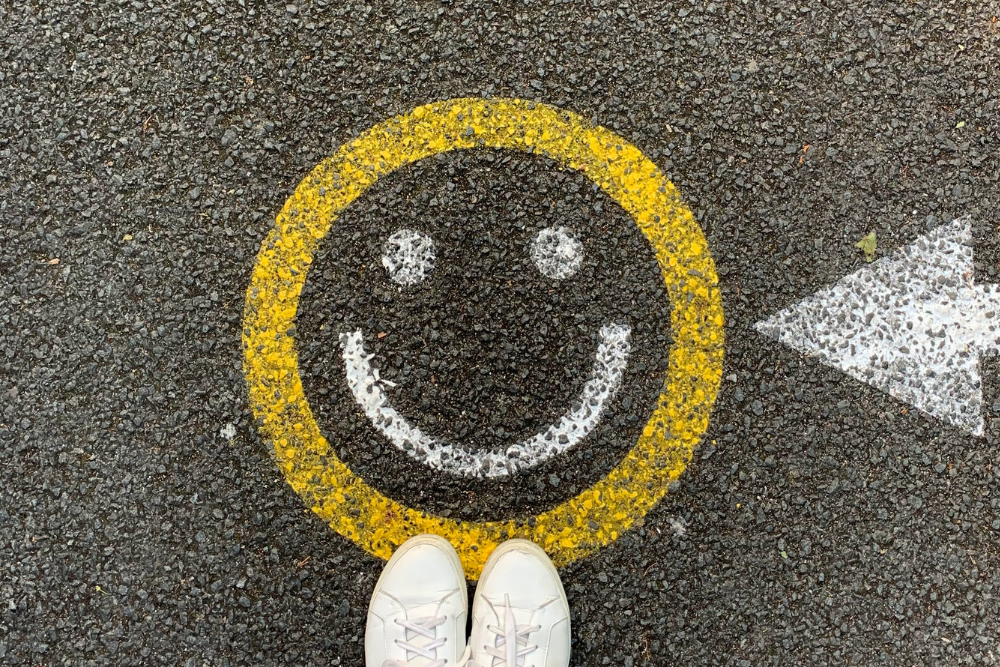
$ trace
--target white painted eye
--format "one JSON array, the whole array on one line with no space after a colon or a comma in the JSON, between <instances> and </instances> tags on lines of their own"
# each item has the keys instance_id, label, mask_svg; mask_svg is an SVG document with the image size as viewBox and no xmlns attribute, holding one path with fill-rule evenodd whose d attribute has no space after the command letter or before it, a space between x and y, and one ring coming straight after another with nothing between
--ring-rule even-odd
<instances>
[{"instance_id":1,"label":"white painted eye","mask_svg":"<svg viewBox=\"0 0 1000 667\"><path fill-rule=\"evenodd\" d=\"M393 233L386 242L382 257L382 263L392 280L398 284L406 286L414 285L425 279L435 265L435 251L434 244L430 236L418 231L404 228Z\"/></svg>"},{"instance_id":2,"label":"white painted eye","mask_svg":"<svg viewBox=\"0 0 1000 667\"><path fill-rule=\"evenodd\" d=\"M583 255L583 245L572 233L570 229L562 226L557 226L544 229L539 232L533 242L531 250L531 259L542 274L553 279L564 279L573 276L579 269L582 263Z\"/></svg>"}]
</instances>

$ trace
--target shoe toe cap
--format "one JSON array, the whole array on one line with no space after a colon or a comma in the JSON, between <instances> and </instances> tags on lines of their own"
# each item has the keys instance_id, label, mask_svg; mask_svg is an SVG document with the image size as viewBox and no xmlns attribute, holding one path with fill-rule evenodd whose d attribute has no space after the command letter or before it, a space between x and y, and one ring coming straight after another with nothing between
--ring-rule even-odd
<instances>
[{"instance_id":1,"label":"shoe toe cap","mask_svg":"<svg viewBox=\"0 0 1000 667\"><path fill-rule=\"evenodd\" d=\"M465 581L464 574L454 555L450 554L435 542L429 541L406 545L406 550L397 561L388 566L379 587L379 592L385 597L391 598L407 608L419 606L440 600L452 590L459 593L446 600L446 604L452 605L464 601Z\"/></svg>"},{"instance_id":2,"label":"shoe toe cap","mask_svg":"<svg viewBox=\"0 0 1000 667\"><path fill-rule=\"evenodd\" d=\"M513 606L525 609L533 609L550 600L554 600L550 605L554 610L566 611L565 595L557 573L547 559L543 560L538 554L531 550L514 547L507 550L496 560L490 573L487 585L488 589L482 592L487 598L503 600L508 596Z\"/></svg>"}]
</instances>

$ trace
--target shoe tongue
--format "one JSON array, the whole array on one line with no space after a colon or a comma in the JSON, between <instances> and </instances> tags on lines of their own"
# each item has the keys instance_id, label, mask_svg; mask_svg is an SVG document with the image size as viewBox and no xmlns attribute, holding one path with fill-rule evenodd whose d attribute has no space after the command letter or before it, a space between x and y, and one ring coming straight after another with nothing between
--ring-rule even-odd
<instances>
[{"instance_id":1,"label":"shoe tongue","mask_svg":"<svg viewBox=\"0 0 1000 667\"><path fill-rule=\"evenodd\" d=\"M538 602L537 598L531 601L530 605L523 603L520 607L513 596L507 595L505 600L493 600L493 608L497 615L497 628L502 631L498 634L492 635L493 645L503 651L505 647L499 646L501 639L507 632L515 632L519 629L523 630L526 626L531 625L534 615L538 608ZM530 636L525 644L523 640L516 642L516 650L519 652L533 643ZM484 663L490 665L495 664L507 666L506 661L493 655L492 662ZM517 666L524 665L527 656L521 656L516 660ZM510 617L513 617L514 628L509 627Z\"/></svg>"},{"instance_id":2,"label":"shoe tongue","mask_svg":"<svg viewBox=\"0 0 1000 667\"><path fill-rule=\"evenodd\" d=\"M437 661L435 660L431 660L420 655L416 655L411 659L410 659L405 663L405 667L426 667ZM439 656L442 649L438 649Z\"/></svg>"},{"instance_id":3,"label":"shoe tongue","mask_svg":"<svg viewBox=\"0 0 1000 667\"><path fill-rule=\"evenodd\" d=\"M432 603L407 607L407 618L414 621L423 618L436 616L439 608L439 600L434 600ZM448 649L448 644L446 643L436 649L437 659L430 659L420 655L407 653L406 667L425 667L434 663L439 658L444 658ZM407 630L405 634L406 640L416 646L423 647L435 640L425 637L416 632ZM444 626L437 626L435 639L443 636Z\"/></svg>"}]
</instances>

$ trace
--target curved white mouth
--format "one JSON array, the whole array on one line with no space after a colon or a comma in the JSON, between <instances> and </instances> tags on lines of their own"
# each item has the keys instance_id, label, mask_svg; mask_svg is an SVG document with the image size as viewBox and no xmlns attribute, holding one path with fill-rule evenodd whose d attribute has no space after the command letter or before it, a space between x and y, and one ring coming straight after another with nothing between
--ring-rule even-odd
<instances>
[{"instance_id":1,"label":"curved white mouth","mask_svg":"<svg viewBox=\"0 0 1000 667\"><path fill-rule=\"evenodd\" d=\"M415 460L436 469L467 477L504 477L523 469L534 467L574 446L591 432L600 421L606 403L618 391L631 347L630 338L631 329L628 325L606 324L600 330L600 340L590 376L576 402L558 421L530 438L509 447L503 452L477 451L428 436L394 409L382 389L382 384L393 386L389 381L380 380L378 370L372 368L369 362L374 355L366 354L361 330L340 335L348 385L358 404L372 423L392 444Z\"/></svg>"}]
</instances>

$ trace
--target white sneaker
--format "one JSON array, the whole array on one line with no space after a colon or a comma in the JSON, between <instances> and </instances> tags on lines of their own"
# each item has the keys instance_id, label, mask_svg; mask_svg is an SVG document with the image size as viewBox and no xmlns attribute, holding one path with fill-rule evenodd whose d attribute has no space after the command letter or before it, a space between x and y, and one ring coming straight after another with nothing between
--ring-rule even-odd
<instances>
[{"instance_id":1,"label":"white sneaker","mask_svg":"<svg viewBox=\"0 0 1000 667\"><path fill-rule=\"evenodd\" d=\"M557 571L543 550L527 540L514 539L499 545L490 556L481 575L474 599L472 629L469 644L471 664L488 667L568 667L570 657L570 613L567 599Z\"/></svg>"},{"instance_id":2,"label":"white sneaker","mask_svg":"<svg viewBox=\"0 0 1000 667\"><path fill-rule=\"evenodd\" d=\"M456 551L446 539L435 535L425 534L411 538L398 548L386 565L375 587L368 612L365 639L366 667L451 667L466 660L465 632L468 607L468 598L464 572Z\"/></svg>"}]
</instances>

